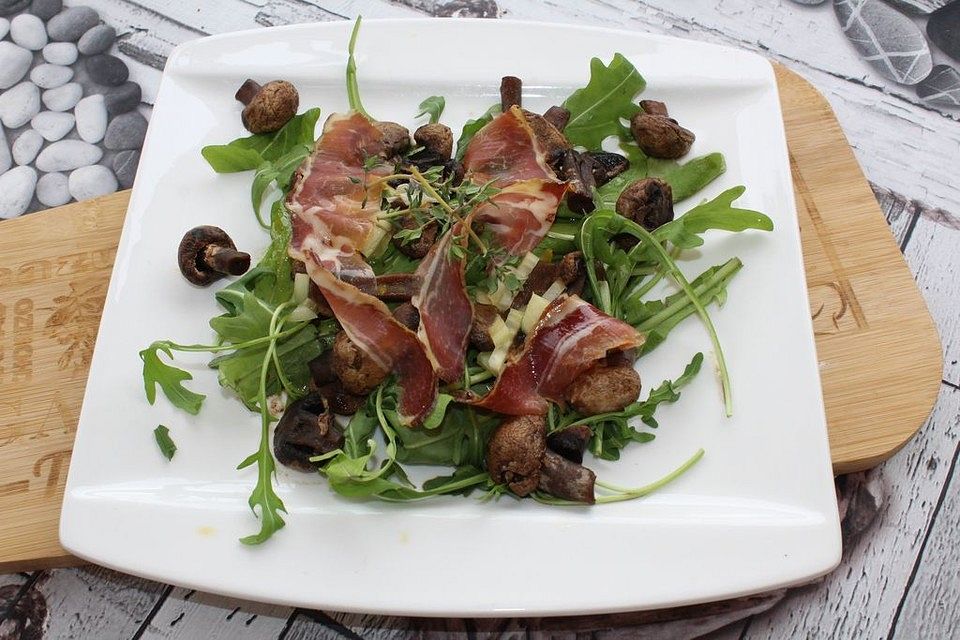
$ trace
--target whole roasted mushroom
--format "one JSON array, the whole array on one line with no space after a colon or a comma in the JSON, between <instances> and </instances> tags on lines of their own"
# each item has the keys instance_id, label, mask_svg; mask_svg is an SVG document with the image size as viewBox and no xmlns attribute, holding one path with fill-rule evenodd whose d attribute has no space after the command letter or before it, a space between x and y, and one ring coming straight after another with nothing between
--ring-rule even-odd
<instances>
[{"instance_id":1,"label":"whole roasted mushroom","mask_svg":"<svg viewBox=\"0 0 960 640\"><path fill-rule=\"evenodd\" d=\"M628 185L617 199L616 206L617 213L639 224L649 231L656 229L674 218L672 189L668 183L658 178L642 178Z\"/></svg>"},{"instance_id":2,"label":"whole roasted mushroom","mask_svg":"<svg viewBox=\"0 0 960 640\"><path fill-rule=\"evenodd\" d=\"M514 416L503 421L492 434L487 446L486 459L487 469L493 481L498 484L505 483L512 492L519 496L525 496L537 489L540 481L540 470L546 446L546 422L544 416Z\"/></svg>"},{"instance_id":3,"label":"whole roasted mushroom","mask_svg":"<svg viewBox=\"0 0 960 640\"><path fill-rule=\"evenodd\" d=\"M446 125L439 123L428 123L418 128L414 133L414 140L417 146L423 146L425 151L444 161L451 159L453 148L453 135L451 129Z\"/></svg>"},{"instance_id":4,"label":"whole roasted mushroom","mask_svg":"<svg viewBox=\"0 0 960 640\"><path fill-rule=\"evenodd\" d=\"M664 102L653 100L640 100L639 105L645 113L652 115L668 116L668 110Z\"/></svg>"},{"instance_id":5,"label":"whole roasted mushroom","mask_svg":"<svg viewBox=\"0 0 960 640\"><path fill-rule=\"evenodd\" d=\"M238 101L245 105L241 117L244 127L254 134L270 133L279 130L296 115L299 104L299 96L297 90L291 83L281 80L272 81L262 86L250 78L242 84L235 96Z\"/></svg>"},{"instance_id":6,"label":"whole roasted mushroom","mask_svg":"<svg viewBox=\"0 0 960 640\"><path fill-rule=\"evenodd\" d=\"M313 392L289 405L277 425L274 434L274 454L280 463L297 470L307 472L314 471L321 465L310 461L310 458L331 452L341 447L344 442L343 433L335 423L332 414L327 411L326 404L319 394Z\"/></svg>"},{"instance_id":7,"label":"whole roasted mushroom","mask_svg":"<svg viewBox=\"0 0 960 640\"><path fill-rule=\"evenodd\" d=\"M335 338L332 348L332 369L341 382L347 392L356 395L365 395L378 386L387 376L389 372L378 365L355 344L348 337L342 330Z\"/></svg>"},{"instance_id":8,"label":"whole roasted mushroom","mask_svg":"<svg viewBox=\"0 0 960 640\"><path fill-rule=\"evenodd\" d=\"M663 115L656 115L640 112L631 117L630 128L633 136L640 147L647 155L657 158L666 159L676 159L681 157L689 151L696 136L690 131L679 125L676 120Z\"/></svg>"},{"instance_id":9,"label":"whole roasted mushroom","mask_svg":"<svg viewBox=\"0 0 960 640\"><path fill-rule=\"evenodd\" d=\"M618 175L622 173L628 169L630 165L629 160L624 156L616 153L599 151L597 152L587 152L585 155L589 157L591 161L590 168L597 187L602 186Z\"/></svg>"},{"instance_id":10,"label":"whole roasted mushroom","mask_svg":"<svg viewBox=\"0 0 960 640\"><path fill-rule=\"evenodd\" d=\"M191 283L201 286L206 286L227 275L241 275L249 269L251 257L248 253L237 251L232 240L224 230L214 226L202 225L189 230L183 237L178 248L178 262L181 273Z\"/></svg>"},{"instance_id":11,"label":"whole roasted mushroom","mask_svg":"<svg viewBox=\"0 0 960 640\"><path fill-rule=\"evenodd\" d=\"M564 392L565 399L580 413L587 416L620 411L637 400L641 389L640 375L629 365L611 365L601 361L582 373L569 384Z\"/></svg>"},{"instance_id":12,"label":"whole roasted mushroom","mask_svg":"<svg viewBox=\"0 0 960 640\"><path fill-rule=\"evenodd\" d=\"M377 121L373 123L374 127L378 129L381 134L381 142L382 148L381 155L385 158L391 158L407 151L411 145L410 133L407 128L397 123L388 121Z\"/></svg>"}]
</instances>

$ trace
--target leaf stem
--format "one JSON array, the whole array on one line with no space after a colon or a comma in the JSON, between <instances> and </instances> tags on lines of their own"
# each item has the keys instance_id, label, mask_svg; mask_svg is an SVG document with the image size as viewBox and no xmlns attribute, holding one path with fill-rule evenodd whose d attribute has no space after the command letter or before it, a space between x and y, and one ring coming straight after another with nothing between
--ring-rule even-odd
<instances>
[{"instance_id":1,"label":"leaf stem","mask_svg":"<svg viewBox=\"0 0 960 640\"><path fill-rule=\"evenodd\" d=\"M665 476L645 486L633 488L626 488L598 480L596 482L597 486L619 493L612 495L597 497L596 502L600 504L606 504L634 499L648 495L674 481L695 465L703 456L705 451L701 448L679 467Z\"/></svg>"},{"instance_id":2,"label":"leaf stem","mask_svg":"<svg viewBox=\"0 0 960 640\"><path fill-rule=\"evenodd\" d=\"M359 31L361 25L362 17L358 16L354 24L348 46L348 61L346 67L346 85L349 105L351 109L362 114L372 120L372 118L362 105L357 78L357 67L354 54Z\"/></svg>"}]
</instances>

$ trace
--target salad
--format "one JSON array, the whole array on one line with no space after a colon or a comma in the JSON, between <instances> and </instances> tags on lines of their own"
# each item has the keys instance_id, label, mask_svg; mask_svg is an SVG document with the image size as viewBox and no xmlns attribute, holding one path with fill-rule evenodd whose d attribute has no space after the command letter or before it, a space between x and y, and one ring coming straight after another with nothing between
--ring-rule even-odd
<instances>
[{"instance_id":1,"label":"salad","mask_svg":"<svg viewBox=\"0 0 960 640\"><path fill-rule=\"evenodd\" d=\"M414 133L401 124L379 120L363 108L354 53L361 21L357 19L350 40L345 82L350 112L328 115L317 138L320 107L299 112L299 93L289 81L245 82L236 94L248 136L202 149L203 156L216 173L252 172L251 209L271 242L256 264L220 228L204 225L187 231L177 251L180 270L191 284L205 287L227 276L240 276L214 294L224 312L209 321L216 338L210 345L157 340L140 352L147 401L155 403L158 388L174 406L195 415L206 397L184 385L192 375L172 363L175 352L209 352L220 383L260 417L260 445L237 468L256 467L257 482L248 501L261 527L241 542L260 544L284 526L285 506L272 485L277 463L325 478L331 490L347 498L413 502L441 495L529 498L550 505L586 505L641 498L686 472L704 453L699 450L667 476L643 487L618 487L597 478L584 457L617 460L628 445L655 440L657 407L679 400L681 389L702 369L703 353L692 354L685 370L642 393L643 356L661 345L680 322L695 314L709 334L727 416L733 411L731 386L723 351L707 308L725 302L729 284L743 265L735 256L690 278L679 267L687 251L703 244L705 231L773 230L766 215L733 205L745 187L734 187L676 217L673 205L693 197L726 170L721 153L686 158L696 135L674 120L663 102L638 98L647 83L620 53L609 64L592 59L589 83L540 115L523 108L522 80L508 75L501 80L501 100L455 133L443 120L445 97L432 95L421 102ZM417 485L407 475L411 465L443 466L447 472ZM177 452L170 430L161 424L153 433L168 460Z\"/></svg>"}]
</instances>

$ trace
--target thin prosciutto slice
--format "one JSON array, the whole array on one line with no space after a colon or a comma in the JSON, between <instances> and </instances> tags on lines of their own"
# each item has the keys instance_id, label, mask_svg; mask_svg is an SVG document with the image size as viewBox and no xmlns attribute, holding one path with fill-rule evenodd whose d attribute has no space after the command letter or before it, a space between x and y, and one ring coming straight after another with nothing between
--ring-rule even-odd
<instances>
[{"instance_id":1,"label":"thin prosciutto slice","mask_svg":"<svg viewBox=\"0 0 960 640\"><path fill-rule=\"evenodd\" d=\"M637 347L643 344L645 337L629 325L608 315L576 296L560 296L545 310L533 332L528 338L521 353L507 364L491 391L482 398L470 402L474 405L506 415L540 415L548 413L548 400L562 405L564 389L577 377L609 352Z\"/></svg>"},{"instance_id":2,"label":"thin prosciutto slice","mask_svg":"<svg viewBox=\"0 0 960 640\"><path fill-rule=\"evenodd\" d=\"M464 370L464 361L473 315L472 305L466 291L464 261L451 255L451 248L454 243L463 243L465 239L464 224L459 222L447 232L431 249L419 266L416 273L422 281L419 292L410 300L420 313L420 323L418 334L440 378L447 382L452 382L460 379Z\"/></svg>"},{"instance_id":3,"label":"thin prosciutto slice","mask_svg":"<svg viewBox=\"0 0 960 640\"><path fill-rule=\"evenodd\" d=\"M566 185L558 180L547 164L542 150L522 111L516 106L495 118L477 133L468 146L463 159L467 177L476 184L490 183L501 190L474 211L474 219L484 223L501 245L511 254L520 255L533 249L546 234L552 224Z\"/></svg>"},{"instance_id":4,"label":"thin prosciutto slice","mask_svg":"<svg viewBox=\"0 0 960 640\"><path fill-rule=\"evenodd\" d=\"M396 373L400 390L398 411L404 424L413 426L421 423L433 408L437 393L437 378L432 365L417 335L398 322L383 302L338 279L315 260L309 259L306 263L309 275L319 288L349 338L382 368Z\"/></svg>"},{"instance_id":5,"label":"thin prosciutto slice","mask_svg":"<svg viewBox=\"0 0 960 640\"><path fill-rule=\"evenodd\" d=\"M305 255L311 253L327 269L369 291L374 275L360 252L373 233L379 208L382 183L375 182L376 177L390 174L391 168L381 163L365 171L364 164L383 150L382 134L362 113L334 114L325 123L324 130L313 151L296 173L285 204L291 215L292 231L290 254L293 258L306 262Z\"/></svg>"}]
</instances>

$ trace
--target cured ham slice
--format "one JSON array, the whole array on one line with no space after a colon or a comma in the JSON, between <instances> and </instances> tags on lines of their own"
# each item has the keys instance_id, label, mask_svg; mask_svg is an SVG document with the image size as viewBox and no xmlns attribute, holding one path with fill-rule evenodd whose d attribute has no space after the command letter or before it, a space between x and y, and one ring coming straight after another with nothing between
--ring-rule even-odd
<instances>
[{"instance_id":1,"label":"cured ham slice","mask_svg":"<svg viewBox=\"0 0 960 640\"><path fill-rule=\"evenodd\" d=\"M383 302L338 279L309 253L306 262L308 273L320 289L328 304L350 339L382 368L396 373L400 390L398 412L404 424L415 426L421 423L433 408L437 393L437 378L432 365L417 335L397 321Z\"/></svg>"},{"instance_id":2,"label":"cured ham slice","mask_svg":"<svg viewBox=\"0 0 960 640\"><path fill-rule=\"evenodd\" d=\"M560 202L566 189L566 184L557 180L553 172L549 167L534 133L519 107L513 107L508 111L498 116L477 133L468 146L463 159L467 177L476 184L490 183L501 190L477 208L474 213L475 219L487 223L487 228L504 248L513 255L521 255L534 248L546 234L553 222Z\"/></svg>"},{"instance_id":3,"label":"cured ham slice","mask_svg":"<svg viewBox=\"0 0 960 640\"><path fill-rule=\"evenodd\" d=\"M364 115L355 112L350 114L334 114L326 121L323 132L314 149L295 174L285 205L291 214L292 234L290 256L303 262L307 251L316 257L322 265L339 277L353 282L369 292L375 275L360 253L374 232L383 183L366 186L373 178L390 174L391 168L381 163L365 170L365 163L383 150L383 135Z\"/></svg>"},{"instance_id":4,"label":"cured ham slice","mask_svg":"<svg viewBox=\"0 0 960 640\"><path fill-rule=\"evenodd\" d=\"M458 223L447 232L431 249L419 266L416 273L422 281L419 292L410 300L420 313L420 323L418 334L440 378L448 383L459 380L464 370L464 361L473 315L472 305L466 291L464 261L451 255L451 245L465 242L464 224Z\"/></svg>"},{"instance_id":5,"label":"cured ham slice","mask_svg":"<svg viewBox=\"0 0 960 640\"><path fill-rule=\"evenodd\" d=\"M560 296L545 310L534 330L528 337L521 353L507 364L491 391L482 398L470 401L473 405L507 415L546 414L549 407L548 401L563 404L563 392L572 381L610 351L625 350L643 345L644 337L631 326L608 315L576 296Z\"/></svg>"}]
</instances>

